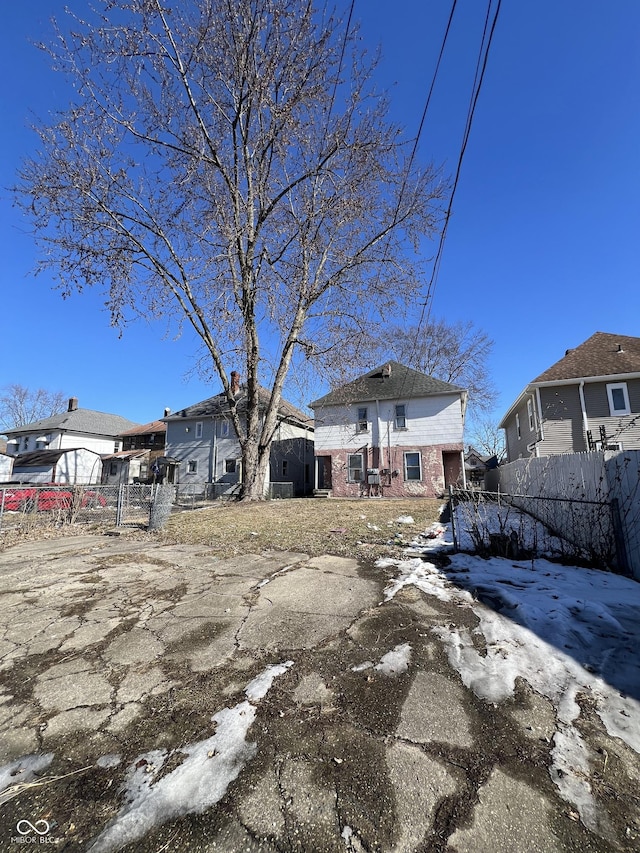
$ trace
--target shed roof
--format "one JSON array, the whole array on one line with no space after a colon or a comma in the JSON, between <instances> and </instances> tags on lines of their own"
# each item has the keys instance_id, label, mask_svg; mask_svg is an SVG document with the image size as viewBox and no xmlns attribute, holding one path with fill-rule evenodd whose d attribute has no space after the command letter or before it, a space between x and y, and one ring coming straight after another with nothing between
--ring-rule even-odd
<instances>
[{"instance_id":1,"label":"shed roof","mask_svg":"<svg viewBox=\"0 0 640 853\"><path fill-rule=\"evenodd\" d=\"M391 399L408 399L445 394L464 394L466 389L438 379L394 361L389 361L347 384L343 385L311 403L309 407L314 408L323 406Z\"/></svg>"},{"instance_id":2,"label":"shed roof","mask_svg":"<svg viewBox=\"0 0 640 853\"><path fill-rule=\"evenodd\" d=\"M32 467L43 467L56 464L61 456L70 453L77 453L79 450L99 456L97 452L83 448L66 448L68 449L44 450L39 450L22 453L14 457L14 472L17 468Z\"/></svg>"}]
</instances>

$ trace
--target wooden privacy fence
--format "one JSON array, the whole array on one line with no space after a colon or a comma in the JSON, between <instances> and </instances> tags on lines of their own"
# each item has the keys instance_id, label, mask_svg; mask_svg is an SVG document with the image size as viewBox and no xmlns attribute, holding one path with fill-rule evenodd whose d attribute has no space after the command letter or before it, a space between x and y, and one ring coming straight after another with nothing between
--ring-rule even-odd
<instances>
[{"instance_id":1,"label":"wooden privacy fence","mask_svg":"<svg viewBox=\"0 0 640 853\"><path fill-rule=\"evenodd\" d=\"M562 499L549 501L549 510L552 514L548 521L554 528L574 537L591 536L593 503L605 503L611 506L611 530L602 530L601 536L612 536L616 543L618 569L640 580L640 450L566 454L518 460L499 467L499 490L520 499L523 510L527 498ZM571 518L564 517L570 504Z\"/></svg>"}]
</instances>

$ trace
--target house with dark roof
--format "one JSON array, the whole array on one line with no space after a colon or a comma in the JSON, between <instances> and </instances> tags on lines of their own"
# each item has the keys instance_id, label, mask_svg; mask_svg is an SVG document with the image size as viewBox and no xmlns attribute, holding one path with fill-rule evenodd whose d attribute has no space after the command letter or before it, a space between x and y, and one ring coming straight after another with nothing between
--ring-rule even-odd
<instances>
[{"instance_id":1,"label":"house with dark roof","mask_svg":"<svg viewBox=\"0 0 640 853\"><path fill-rule=\"evenodd\" d=\"M161 482L163 470L167 426L162 420L156 420L146 424L134 427L121 433L121 450L103 456L102 484L131 484L141 482ZM171 410L165 409L165 417Z\"/></svg>"},{"instance_id":2,"label":"house with dark roof","mask_svg":"<svg viewBox=\"0 0 640 853\"><path fill-rule=\"evenodd\" d=\"M503 417L500 426L505 431L508 462L520 458L597 450L617 450L640 449L640 338L600 332L596 332L582 344L566 351L564 356L527 385Z\"/></svg>"},{"instance_id":3,"label":"house with dark roof","mask_svg":"<svg viewBox=\"0 0 640 853\"><path fill-rule=\"evenodd\" d=\"M221 393L162 418L167 428L164 460L159 460L167 481L185 484L217 484L216 494L236 493L242 480L241 447L231 419L229 403L225 394ZM299 409L283 398L278 411L278 423L272 444L268 483L290 484L284 494L303 495L311 491L313 459L313 421ZM231 375L236 408L241 419L245 417L247 401L246 387L240 384L238 374L234 371ZM259 406L261 412L265 412L271 393L262 386L259 390Z\"/></svg>"},{"instance_id":4,"label":"house with dark roof","mask_svg":"<svg viewBox=\"0 0 640 853\"><path fill-rule=\"evenodd\" d=\"M315 493L344 497L373 496L398 497L434 497L442 494L449 485L464 482L463 437L467 392L458 386L439 380L394 361L390 361L351 382L336 389L311 403L315 418Z\"/></svg>"},{"instance_id":5,"label":"house with dark roof","mask_svg":"<svg viewBox=\"0 0 640 853\"><path fill-rule=\"evenodd\" d=\"M16 478L16 471L21 471L20 477L26 482L57 482L56 472L67 471L59 482L74 483L72 472L77 472L78 482L100 483L101 467L92 457L117 452L121 447L120 434L136 425L122 416L77 407L78 399L73 397L69 399L67 411L6 431L8 454L14 457L12 478ZM28 454L45 452L55 452L64 451L65 459L64 466L54 459L40 456L34 457ZM41 469L52 472L54 479L44 481ZM90 455L81 454L74 461L72 451L88 451ZM83 473L88 465L91 470L90 474Z\"/></svg>"}]
</instances>

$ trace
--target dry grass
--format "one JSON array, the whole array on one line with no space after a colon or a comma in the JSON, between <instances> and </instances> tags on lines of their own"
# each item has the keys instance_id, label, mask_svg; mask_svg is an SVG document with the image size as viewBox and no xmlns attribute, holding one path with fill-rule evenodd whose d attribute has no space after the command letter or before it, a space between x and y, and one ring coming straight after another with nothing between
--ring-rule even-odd
<instances>
[{"instance_id":1,"label":"dry grass","mask_svg":"<svg viewBox=\"0 0 640 853\"><path fill-rule=\"evenodd\" d=\"M166 541L189 544L204 544L215 548L221 557L272 550L292 550L314 555L326 553L345 556L377 555L393 552L438 519L442 501L425 499L408 500L363 499L359 500L327 499L296 499L247 504L220 501L211 508L187 511L172 516L162 536ZM411 515L416 524L410 525L395 522L402 515Z\"/></svg>"}]
</instances>

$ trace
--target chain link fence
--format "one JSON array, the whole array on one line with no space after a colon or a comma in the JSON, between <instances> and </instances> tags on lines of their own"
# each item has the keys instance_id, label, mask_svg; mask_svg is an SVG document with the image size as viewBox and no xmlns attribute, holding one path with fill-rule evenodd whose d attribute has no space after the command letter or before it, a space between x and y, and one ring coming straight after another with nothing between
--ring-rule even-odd
<instances>
[{"instance_id":1,"label":"chain link fence","mask_svg":"<svg viewBox=\"0 0 640 853\"><path fill-rule=\"evenodd\" d=\"M486 556L491 555L523 560L535 556L546 556L628 573L624 545L620 533L620 522L614 502L508 494L472 490L450 489L450 500L454 545L457 550L473 551Z\"/></svg>"}]
</instances>

